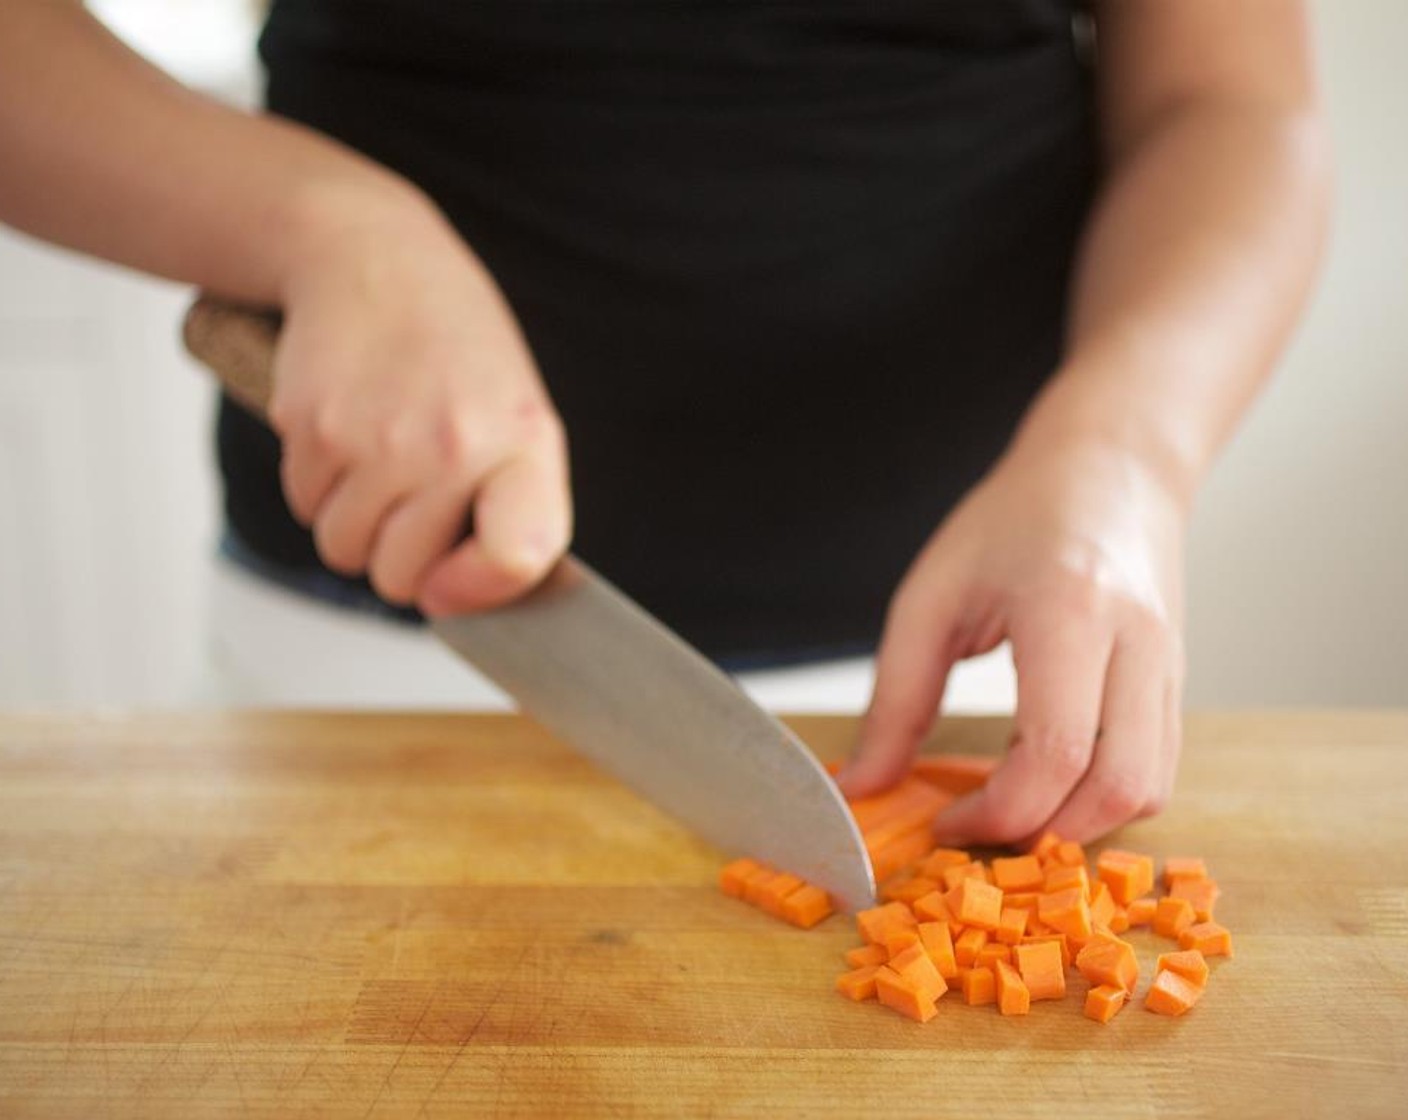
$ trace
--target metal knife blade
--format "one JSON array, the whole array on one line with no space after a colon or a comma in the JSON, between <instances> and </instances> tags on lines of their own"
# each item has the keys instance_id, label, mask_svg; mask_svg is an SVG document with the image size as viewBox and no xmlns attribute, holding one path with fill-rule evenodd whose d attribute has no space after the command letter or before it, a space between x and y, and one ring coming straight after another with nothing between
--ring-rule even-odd
<instances>
[{"instance_id":1,"label":"metal knife blade","mask_svg":"<svg viewBox=\"0 0 1408 1120\"><path fill-rule=\"evenodd\" d=\"M840 792L811 753L786 726L754 703L718 668L579 560L568 556L529 595L497 610L436 620L432 627L449 646L509 693L533 717L632 788L726 851L751 855L823 887L849 910L874 905L874 882L863 840Z\"/></svg>"},{"instance_id":2,"label":"metal knife blade","mask_svg":"<svg viewBox=\"0 0 1408 1120\"><path fill-rule=\"evenodd\" d=\"M752 702L725 674L578 560L568 556L534 591L509 606L479 614L437 620L433 628L447 644L511 695L530 714L590 758L726 851L750 854L823 887L847 909L873 905L874 886L870 863L855 822L835 785L792 732ZM188 311L183 330L187 349L213 371L230 394L262 415L272 393L274 349L280 327L279 316L202 296Z\"/></svg>"}]
</instances>

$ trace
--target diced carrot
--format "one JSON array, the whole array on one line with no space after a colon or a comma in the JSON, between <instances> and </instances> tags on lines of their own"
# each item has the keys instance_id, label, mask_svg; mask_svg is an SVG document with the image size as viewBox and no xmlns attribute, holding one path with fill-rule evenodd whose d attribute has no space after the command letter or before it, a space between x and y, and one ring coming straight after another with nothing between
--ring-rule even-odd
<instances>
[{"instance_id":1,"label":"diced carrot","mask_svg":"<svg viewBox=\"0 0 1408 1120\"><path fill-rule=\"evenodd\" d=\"M893 880L882 887L879 893L882 901L899 901L911 905L920 898L938 888L940 884L936 881L922 876L914 876L901 880Z\"/></svg>"},{"instance_id":2,"label":"diced carrot","mask_svg":"<svg viewBox=\"0 0 1408 1120\"><path fill-rule=\"evenodd\" d=\"M1179 937L1179 947L1184 950L1197 949L1204 957L1217 956L1225 956L1229 958L1233 957L1233 947L1230 932L1219 924L1210 921L1196 924L1182 931Z\"/></svg>"},{"instance_id":3,"label":"diced carrot","mask_svg":"<svg viewBox=\"0 0 1408 1120\"><path fill-rule=\"evenodd\" d=\"M1221 891L1216 880L1205 879L1180 879L1175 881L1169 891L1170 897L1187 899L1193 906L1196 921L1203 922L1213 920L1216 903Z\"/></svg>"},{"instance_id":4,"label":"diced carrot","mask_svg":"<svg viewBox=\"0 0 1408 1120\"><path fill-rule=\"evenodd\" d=\"M946 890L952 890L965 879L972 879L982 882L986 882L986 871L982 861L972 861L967 864L947 867L941 874L941 879Z\"/></svg>"},{"instance_id":5,"label":"diced carrot","mask_svg":"<svg viewBox=\"0 0 1408 1120\"><path fill-rule=\"evenodd\" d=\"M912 909L916 917L922 921L945 922L949 927L951 933L962 928L949 909L945 894L935 891L914 902Z\"/></svg>"},{"instance_id":6,"label":"diced carrot","mask_svg":"<svg viewBox=\"0 0 1408 1120\"><path fill-rule=\"evenodd\" d=\"M1012 961L1012 947L998 942L989 941L975 955L972 967L977 968L992 968L997 960Z\"/></svg>"},{"instance_id":7,"label":"diced carrot","mask_svg":"<svg viewBox=\"0 0 1408 1120\"><path fill-rule=\"evenodd\" d=\"M1077 943L1083 943L1091 936L1092 928L1089 906L1077 886L1044 895L1040 899L1038 915L1041 922L1066 935Z\"/></svg>"},{"instance_id":8,"label":"diced carrot","mask_svg":"<svg viewBox=\"0 0 1408 1120\"><path fill-rule=\"evenodd\" d=\"M1030 993L1016 970L1008 962L998 961L994 968L996 996L1000 1013L1005 1016L1024 1015L1028 1013L1030 1008Z\"/></svg>"},{"instance_id":9,"label":"diced carrot","mask_svg":"<svg viewBox=\"0 0 1408 1120\"><path fill-rule=\"evenodd\" d=\"M918 865L918 874L930 879L941 880L944 871L949 867L964 866L972 862L971 856L965 851L947 848L936 848L925 857Z\"/></svg>"},{"instance_id":10,"label":"diced carrot","mask_svg":"<svg viewBox=\"0 0 1408 1120\"><path fill-rule=\"evenodd\" d=\"M761 908L768 885L778 876L778 872L771 868L760 864L756 870L748 875L742 882L743 899L751 905Z\"/></svg>"},{"instance_id":11,"label":"diced carrot","mask_svg":"<svg viewBox=\"0 0 1408 1120\"><path fill-rule=\"evenodd\" d=\"M884 946L889 961L904 951L920 943L920 939L916 928L894 930L887 935L884 941Z\"/></svg>"},{"instance_id":12,"label":"diced carrot","mask_svg":"<svg viewBox=\"0 0 1408 1120\"><path fill-rule=\"evenodd\" d=\"M917 942L889 960L889 967L922 993L931 998L936 1000L944 994L947 989L946 982L937 970L932 960L921 945Z\"/></svg>"},{"instance_id":13,"label":"diced carrot","mask_svg":"<svg viewBox=\"0 0 1408 1120\"><path fill-rule=\"evenodd\" d=\"M962 977L961 985L964 1002L972 1007L996 1002L996 984L994 972L986 968L973 968L965 971Z\"/></svg>"},{"instance_id":14,"label":"diced carrot","mask_svg":"<svg viewBox=\"0 0 1408 1120\"><path fill-rule=\"evenodd\" d=\"M1137 982L1139 969L1133 947L1115 936L1101 931L1096 931L1077 956L1075 961L1077 969L1092 985L1113 985L1132 992Z\"/></svg>"},{"instance_id":15,"label":"diced carrot","mask_svg":"<svg viewBox=\"0 0 1408 1120\"><path fill-rule=\"evenodd\" d=\"M759 908L775 917L781 918L783 903L792 893L806 885L801 878L793 874L784 872L776 875L758 890L759 900L757 904Z\"/></svg>"},{"instance_id":16,"label":"diced carrot","mask_svg":"<svg viewBox=\"0 0 1408 1120\"><path fill-rule=\"evenodd\" d=\"M937 1012L936 999L926 995L888 966L879 966L875 974L876 994L880 1002L901 1014L922 1023L932 1018Z\"/></svg>"},{"instance_id":17,"label":"diced carrot","mask_svg":"<svg viewBox=\"0 0 1408 1120\"><path fill-rule=\"evenodd\" d=\"M947 922L939 921L919 923L918 930L921 943L932 960L939 973L947 982L956 978L958 971L954 947Z\"/></svg>"},{"instance_id":18,"label":"diced carrot","mask_svg":"<svg viewBox=\"0 0 1408 1120\"><path fill-rule=\"evenodd\" d=\"M1003 901L1002 892L996 887L974 878L965 878L947 895L946 900L951 914L962 924L995 933L999 923Z\"/></svg>"},{"instance_id":19,"label":"diced carrot","mask_svg":"<svg viewBox=\"0 0 1408 1120\"><path fill-rule=\"evenodd\" d=\"M1045 895L1073 888L1079 889L1082 897L1088 902L1091 897L1091 885L1087 870L1084 866L1073 867L1057 864L1047 870L1041 890Z\"/></svg>"},{"instance_id":20,"label":"diced carrot","mask_svg":"<svg viewBox=\"0 0 1408 1120\"><path fill-rule=\"evenodd\" d=\"M1153 925L1153 930L1157 935L1176 939L1186 929L1194 923L1194 911L1192 903L1183 898L1165 897L1157 901Z\"/></svg>"},{"instance_id":21,"label":"diced carrot","mask_svg":"<svg viewBox=\"0 0 1408 1120\"><path fill-rule=\"evenodd\" d=\"M1084 1007L1085 1016L1103 1024L1109 1022L1123 1006L1129 994L1124 988L1110 985L1101 985L1088 990Z\"/></svg>"},{"instance_id":22,"label":"diced carrot","mask_svg":"<svg viewBox=\"0 0 1408 1120\"><path fill-rule=\"evenodd\" d=\"M985 784L998 762L996 758L964 755L921 755L911 763L911 773L947 792L956 795L963 795L979 788Z\"/></svg>"},{"instance_id":23,"label":"diced carrot","mask_svg":"<svg viewBox=\"0 0 1408 1120\"><path fill-rule=\"evenodd\" d=\"M876 975L881 965L865 965L837 976L836 989L852 1000L859 1001L875 998L876 992Z\"/></svg>"},{"instance_id":24,"label":"diced carrot","mask_svg":"<svg viewBox=\"0 0 1408 1120\"><path fill-rule=\"evenodd\" d=\"M1085 852L1082 846L1074 841L1062 841L1055 849L1052 854L1056 863L1069 867L1084 867L1086 862Z\"/></svg>"},{"instance_id":25,"label":"diced carrot","mask_svg":"<svg viewBox=\"0 0 1408 1120\"><path fill-rule=\"evenodd\" d=\"M1165 888L1171 888L1178 880L1198 880L1208 878L1206 866L1203 859L1196 857L1168 857L1165 862L1163 874L1163 881Z\"/></svg>"},{"instance_id":26,"label":"diced carrot","mask_svg":"<svg viewBox=\"0 0 1408 1120\"><path fill-rule=\"evenodd\" d=\"M893 902L877 907L860 911L855 915L859 932L864 941L870 944L883 944L888 933L916 926L917 921L910 908L901 903Z\"/></svg>"},{"instance_id":27,"label":"diced carrot","mask_svg":"<svg viewBox=\"0 0 1408 1120\"><path fill-rule=\"evenodd\" d=\"M1116 849L1107 849L1099 855L1097 862L1097 877L1106 882L1116 902L1125 906L1153 889L1154 881L1153 861L1149 856Z\"/></svg>"},{"instance_id":28,"label":"diced carrot","mask_svg":"<svg viewBox=\"0 0 1408 1120\"><path fill-rule=\"evenodd\" d=\"M1031 914L1031 920L1035 920L1039 906L1040 892L1035 891L1031 892L1016 892L1004 894L1003 908L1024 909Z\"/></svg>"},{"instance_id":29,"label":"diced carrot","mask_svg":"<svg viewBox=\"0 0 1408 1120\"><path fill-rule=\"evenodd\" d=\"M997 940L1006 944L1014 945L1020 942L1025 932L1030 915L1029 910L1018 908L1012 908L1004 905L1000 913L999 924L996 933Z\"/></svg>"},{"instance_id":30,"label":"diced carrot","mask_svg":"<svg viewBox=\"0 0 1408 1120\"><path fill-rule=\"evenodd\" d=\"M790 894L782 903L781 916L792 925L805 929L810 929L835 911L828 892L812 884L806 884Z\"/></svg>"},{"instance_id":31,"label":"diced carrot","mask_svg":"<svg viewBox=\"0 0 1408 1120\"><path fill-rule=\"evenodd\" d=\"M719 880L720 888L725 895L740 899L744 898L744 885L747 879L761 867L757 862L745 857L730 862L721 869Z\"/></svg>"},{"instance_id":32,"label":"diced carrot","mask_svg":"<svg viewBox=\"0 0 1408 1120\"><path fill-rule=\"evenodd\" d=\"M1054 855L1055 848L1062 842L1060 837L1054 832L1047 830L1041 834L1031 849L1031 854L1044 863Z\"/></svg>"},{"instance_id":33,"label":"diced carrot","mask_svg":"<svg viewBox=\"0 0 1408 1120\"><path fill-rule=\"evenodd\" d=\"M1028 990L1031 1001L1065 998L1066 990L1064 968L1060 947L1052 942L1039 942L1018 945L1013 951L1016 967Z\"/></svg>"},{"instance_id":34,"label":"diced carrot","mask_svg":"<svg viewBox=\"0 0 1408 1120\"><path fill-rule=\"evenodd\" d=\"M1197 987L1205 987L1209 973L1209 967L1201 952L1191 949L1163 954L1158 957L1156 968L1160 971L1167 969L1180 975Z\"/></svg>"},{"instance_id":35,"label":"diced carrot","mask_svg":"<svg viewBox=\"0 0 1408 1120\"><path fill-rule=\"evenodd\" d=\"M992 861L993 885L1003 891L1027 891L1038 890L1043 886L1044 876L1040 863L1035 856L1027 855L1010 858L997 858Z\"/></svg>"},{"instance_id":36,"label":"diced carrot","mask_svg":"<svg viewBox=\"0 0 1408 1120\"><path fill-rule=\"evenodd\" d=\"M1147 925L1151 923L1154 917L1157 905L1156 899L1148 898L1141 898L1133 901L1125 908L1130 927Z\"/></svg>"},{"instance_id":37,"label":"diced carrot","mask_svg":"<svg viewBox=\"0 0 1408 1120\"><path fill-rule=\"evenodd\" d=\"M1092 926L1096 928L1109 928L1117 907L1110 893L1107 885L1102 881L1097 881L1092 887L1089 903Z\"/></svg>"},{"instance_id":38,"label":"diced carrot","mask_svg":"<svg viewBox=\"0 0 1408 1120\"><path fill-rule=\"evenodd\" d=\"M1108 923L1108 928L1112 933L1121 934L1128 931L1131 925L1129 915L1126 909L1116 906Z\"/></svg>"},{"instance_id":39,"label":"diced carrot","mask_svg":"<svg viewBox=\"0 0 1408 1120\"><path fill-rule=\"evenodd\" d=\"M1024 935L1021 944L1038 944L1044 942L1050 942L1056 944L1060 950L1064 967L1070 967L1073 962L1073 957L1069 940L1063 933L1040 933Z\"/></svg>"},{"instance_id":40,"label":"diced carrot","mask_svg":"<svg viewBox=\"0 0 1408 1120\"><path fill-rule=\"evenodd\" d=\"M873 870L877 881L889 878L928 852L933 844L929 825L925 824L900 834L876 849L870 851ZM869 851L869 840L866 845Z\"/></svg>"},{"instance_id":41,"label":"diced carrot","mask_svg":"<svg viewBox=\"0 0 1408 1120\"><path fill-rule=\"evenodd\" d=\"M971 967L974 962L979 951L987 944L989 937L987 931L977 928L965 929L954 944L956 963L961 967Z\"/></svg>"},{"instance_id":42,"label":"diced carrot","mask_svg":"<svg viewBox=\"0 0 1408 1120\"><path fill-rule=\"evenodd\" d=\"M845 961L853 969L858 969L870 965L880 965L888 962L888 954L885 945L866 945L848 950L845 954Z\"/></svg>"},{"instance_id":43,"label":"diced carrot","mask_svg":"<svg viewBox=\"0 0 1408 1120\"><path fill-rule=\"evenodd\" d=\"M1145 1007L1150 1011L1169 1016L1180 1016L1192 1007L1201 996L1204 989L1196 986L1183 976L1171 970L1166 969L1158 972L1145 1000Z\"/></svg>"}]
</instances>

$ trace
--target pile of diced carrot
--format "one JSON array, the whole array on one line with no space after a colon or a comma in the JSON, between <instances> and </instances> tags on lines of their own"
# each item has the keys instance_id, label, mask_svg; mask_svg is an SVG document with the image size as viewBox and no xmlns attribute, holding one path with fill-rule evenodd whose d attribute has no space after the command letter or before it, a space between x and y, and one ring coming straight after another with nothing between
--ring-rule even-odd
<instances>
[{"instance_id":1,"label":"pile of diced carrot","mask_svg":"<svg viewBox=\"0 0 1408 1120\"><path fill-rule=\"evenodd\" d=\"M993 764L990 760L946 757L921 760L909 777L884 794L851 802L874 866L883 904L855 915L864 945L845 953L849 970L837 978L836 989L853 1000L873 999L919 1022L930 1020L947 991L958 991L967 1005L996 1004L1002 1015L1026 1015L1033 1001L1065 998L1067 972L1073 968L1090 983L1084 1004L1085 1015L1105 1024L1133 997L1140 972L1133 946L1119 936L1135 925L1178 941L1179 951L1160 955L1144 1006L1163 1015L1182 1015L1201 997L1209 972L1207 956L1232 956L1230 932L1212 920L1219 891L1200 858L1169 858L1163 868L1164 895L1154 898L1154 862L1150 856L1109 848L1100 854L1092 876L1082 846L1048 833L1026 854L983 862L958 849L934 848L929 833L934 816L955 797L982 784ZM728 863L720 875L722 890L807 929L833 912L825 891L747 858Z\"/></svg>"}]
</instances>

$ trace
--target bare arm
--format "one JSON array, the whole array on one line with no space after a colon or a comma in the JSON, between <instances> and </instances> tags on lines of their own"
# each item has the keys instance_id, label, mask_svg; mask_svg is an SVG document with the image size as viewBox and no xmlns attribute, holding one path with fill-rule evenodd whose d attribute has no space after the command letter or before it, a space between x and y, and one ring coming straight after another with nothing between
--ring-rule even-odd
<instances>
[{"instance_id":1,"label":"bare arm","mask_svg":"<svg viewBox=\"0 0 1408 1120\"><path fill-rule=\"evenodd\" d=\"M1014 745L986 787L940 816L938 833L952 839L1018 843L1046 827L1083 841L1164 806L1172 791L1181 737L1183 532L1196 487L1272 368L1307 294L1324 234L1329 175L1303 7L1297 0L1107 0L1097 8L1101 118L1108 171L1076 264L1068 352L1001 460L931 538L892 600L858 757L844 780L852 792L865 793L898 777L933 718L952 663L1010 639L1019 683Z\"/></svg>"}]
</instances>

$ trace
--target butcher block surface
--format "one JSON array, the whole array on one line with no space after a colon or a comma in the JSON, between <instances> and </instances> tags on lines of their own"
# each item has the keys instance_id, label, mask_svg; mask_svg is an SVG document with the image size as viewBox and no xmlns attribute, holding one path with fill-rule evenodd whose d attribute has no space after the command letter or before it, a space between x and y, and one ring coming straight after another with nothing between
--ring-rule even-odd
<instances>
[{"instance_id":1,"label":"butcher block surface","mask_svg":"<svg viewBox=\"0 0 1408 1120\"><path fill-rule=\"evenodd\" d=\"M803 933L719 894L714 884L723 857L524 719L495 715L211 714L0 717L0 1117L582 1116L1111 1117L1408 1117L1408 712L1205 715L1190 718L1178 792L1168 813L1125 829L1109 841L1156 855L1203 855L1224 889L1217 916L1234 932L1236 959L1218 963L1202 1002L1176 1021L1139 1007L1154 954L1170 944L1132 932L1144 971L1140 1000L1105 1027L1082 1018L1078 993L1013 1020L946 995L934 1020L922 1026L831 990L855 931L844 915ZM948 720L927 750L999 753L1009 730L1002 720ZM849 749L855 721L817 716L789 721L824 759Z\"/></svg>"}]
</instances>

